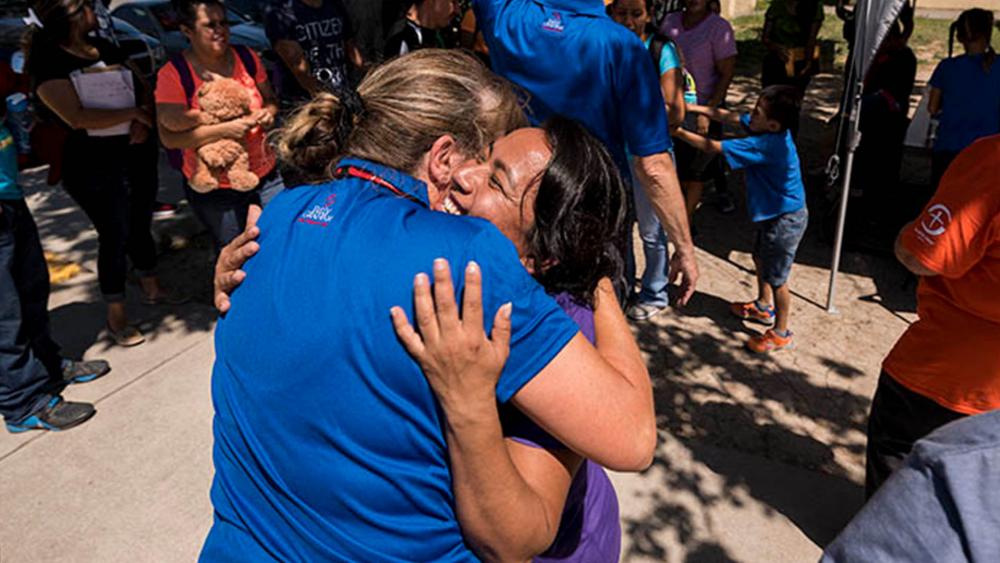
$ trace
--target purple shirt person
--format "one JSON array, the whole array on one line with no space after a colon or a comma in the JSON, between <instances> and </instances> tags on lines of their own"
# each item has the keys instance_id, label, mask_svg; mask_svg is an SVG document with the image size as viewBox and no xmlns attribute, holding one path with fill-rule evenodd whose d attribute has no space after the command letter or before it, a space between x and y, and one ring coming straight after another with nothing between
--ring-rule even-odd
<instances>
[{"instance_id":1,"label":"purple shirt person","mask_svg":"<svg viewBox=\"0 0 1000 563\"><path fill-rule=\"evenodd\" d=\"M617 561L620 553L621 533L617 495L609 478L602 466L585 459L571 482L557 535L549 549L532 560L536 563L556 562L565 563L582 563L590 561ZM550 435L513 407L507 406L501 410L501 421L505 436L531 447L554 449L566 448L558 440ZM595 327L592 309L578 303L566 293L560 293L554 298L569 317L577 323L581 332L591 343L595 343Z\"/></svg>"},{"instance_id":2,"label":"purple shirt person","mask_svg":"<svg viewBox=\"0 0 1000 563\"><path fill-rule=\"evenodd\" d=\"M704 6L706 0L690 0L686 12L670 13L664 20L660 28L661 33L673 39L683 53L686 68L695 80L699 104L704 105L716 106L724 102L733 71L732 63L737 55L734 32L730 23Z\"/></svg>"}]
</instances>

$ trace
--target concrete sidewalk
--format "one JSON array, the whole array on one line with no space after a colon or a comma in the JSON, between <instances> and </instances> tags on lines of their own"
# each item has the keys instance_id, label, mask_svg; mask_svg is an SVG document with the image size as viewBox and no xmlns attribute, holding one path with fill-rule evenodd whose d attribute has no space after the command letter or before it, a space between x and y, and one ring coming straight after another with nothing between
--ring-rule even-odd
<instances>
[{"instance_id":1,"label":"concrete sidewalk","mask_svg":"<svg viewBox=\"0 0 1000 563\"><path fill-rule=\"evenodd\" d=\"M798 266L801 350L777 358L755 359L740 351L744 329L724 319L724 302L749 284L744 250L710 237L699 241L703 280L701 295L687 310L636 328L655 380L662 441L654 466L642 475L613 475L620 499L625 561L713 562L718 561L779 562L812 561L861 504L861 427L881 352L905 326L906 318L883 304L860 301L858 297L880 290L855 257L848 256L843 315L831 319L808 302L821 300L823 269L807 265ZM207 257L197 246L165 255L166 278L195 287L198 301L174 309L129 305L149 339L134 349L113 348L100 336L104 310L96 293L96 241L85 218L59 189L40 186L36 177L28 177L28 189L46 248L81 262L88 272L54 289L50 305L54 331L70 355L108 358L114 371L100 381L67 389L66 398L94 401L99 411L95 419L66 433L0 434L0 563L59 561L194 561L213 517L208 495L212 475L210 378L214 313L207 301ZM196 229L187 217L158 223L157 230ZM710 218L716 226L732 223L731 217ZM194 270L177 265L195 261Z\"/></svg>"}]
</instances>

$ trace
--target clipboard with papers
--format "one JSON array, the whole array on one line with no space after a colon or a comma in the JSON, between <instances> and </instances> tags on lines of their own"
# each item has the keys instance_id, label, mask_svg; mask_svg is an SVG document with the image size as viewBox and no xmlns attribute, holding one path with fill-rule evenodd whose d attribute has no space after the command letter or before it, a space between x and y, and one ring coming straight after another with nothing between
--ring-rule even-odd
<instances>
[{"instance_id":1,"label":"clipboard with papers","mask_svg":"<svg viewBox=\"0 0 1000 563\"><path fill-rule=\"evenodd\" d=\"M70 78L82 106L88 109L126 109L136 107L134 78L132 73L129 69L116 65L111 66L93 67L71 73ZM99 129L87 129L88 135L94 137L103 137L129 134L131 122L125 122L115 126Z\"/></svg>"}]
</instances>

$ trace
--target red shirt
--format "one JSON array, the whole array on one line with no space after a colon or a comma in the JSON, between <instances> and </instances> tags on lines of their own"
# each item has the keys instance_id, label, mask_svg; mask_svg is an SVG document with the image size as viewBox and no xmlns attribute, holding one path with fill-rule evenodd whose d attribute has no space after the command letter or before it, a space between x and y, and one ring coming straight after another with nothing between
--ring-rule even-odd
<instances>
[{"instance_id":1,"label":"red shirt","mask_svg":"<svg viewBox=\"0 0 1000 563\"><path fill-rule=\"evenodd\" d=\"M937 192L921 215L902 235L902 244L925 267L940 274L922 278L918 287L918 321L909 327L884 361L883 368L902 385L952 410L967 414L976 414L1000 408L1000 135L979 140L959 155L943 177Z\"/></svg>"},{"instance_id":2,"label":"red shirt","mask_svg":"<svg viewBox=\"0 0 1000 563\"><path fill-rule=\"evenodd\" d=\"M245 140L251 171L262 178L266 176L274 169L276 161L275 156L267 142L266 133L261 127L254 127L248 134ZM188 107L187 98L177 70L172 64L165 64L158 73L155 100L157 104L177 104ZM256 85L267 82L265 69L257 54L253 53L256 64L256 75L250 76L237 54L232 50L232 56L235 60L232 78L243 84L252 94L251 109L255 111L263 107L263 99ZM183 149L183 172L186 178L190 178L196 169L197 157L195 149ZM191 67L195 93L204 82ZM228 178L224 174L220 181L220 188L231 188ZM190 108L195 109L199 108L197 95L191 97Z\"/></svg>"}]
</instances>

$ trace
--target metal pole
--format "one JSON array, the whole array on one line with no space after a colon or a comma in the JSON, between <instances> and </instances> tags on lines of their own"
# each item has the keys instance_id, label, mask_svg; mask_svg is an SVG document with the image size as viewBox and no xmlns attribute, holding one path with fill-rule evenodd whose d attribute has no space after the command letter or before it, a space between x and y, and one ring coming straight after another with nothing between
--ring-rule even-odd
<instances>
[{"instance_id":1,"label":"metal pole","mask_svg":"<svg viewBox=\"0 0 1000 563\"><path fill-rule=\"evenodd\" d=\"M858 81L855 90L855 98L849 119L848 149L842 183L838 214L838 219L834 245L834 251L829 281L827 301L827 312L832 314L837 312L834 301L836 290L836 281L840 265L848 205L855 152L860 141L859 122L858 115L860 111L860 94L862 86L861 81Z\"/></svg>"}]
</instances>

